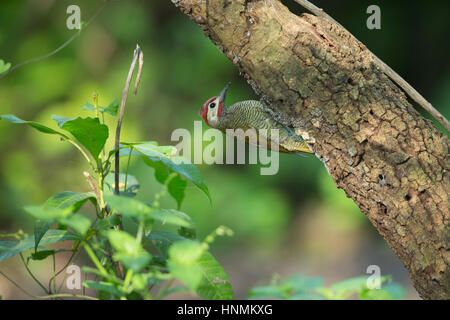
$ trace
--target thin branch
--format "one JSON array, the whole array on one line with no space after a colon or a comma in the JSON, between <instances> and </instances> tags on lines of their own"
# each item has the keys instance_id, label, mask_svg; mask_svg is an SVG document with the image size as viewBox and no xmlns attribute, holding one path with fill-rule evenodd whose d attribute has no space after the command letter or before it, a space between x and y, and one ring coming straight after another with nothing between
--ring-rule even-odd
<instances>
[{"instance_id":1,"label":"thin branch","mask_svg":"<svg viewBox=\"0 0 450 320\"><path fill-rule=\"evenodd\" d=\"M402 88L410 97L413 100L418 104L437 120L438 122L442 124L445 129L450 132L450 122L438 111L418 92L405 80L373 53L367 49L373 56L375 65L383 72ZM336 24L346 31L351 34L351 33L335 20L320 8L306 0L293 0L317 16L325 18L332 22ZM362 44L356 37L352 36L361 44Z\"/></svg>"},{"instance_id":2,"label":"thin branch","mask_svg":"<svg viewBox=\"0 0 450 320\"><path fill-rule=\"evenodd\" d=\"M44 292L48 294L49 293L45 287L35 276L31 271L28 266L22 254L23 253L19 253L21 259L26 269L29 274L33 279L44 291Z\"/></svg>"},{"instance_id":3,"label":"thin branch","mask_svg":"<svg viewBox=\"0 0 450 320\"><path fill-rule=\"evenodd\" d=\"M74 250L71 255L69 259L66 264L65 264L63 268L61 268L58 272L57 271L51 279L50 277L49 284L49 291L50 293L51 285L52 281L54 281L55 286L56 284L56 277L60 274L67 268L78 251L76 250ZM56 293L60 290L55 290L55 294Z\"/></svg>"},{"instance_id":4,"label":"thin branch","mask_svg":"<svg viewBox=\"0 0 450 320\"><path fill-rule=\"evenodd\" d=\"M15 286L21 291L27 295L33 298L37 297L32 294L28 292L24 289L18 284L13 280L10 278L4 273L0 270L0 274L2 275Z\"/></svg>"},{"instance_id":5,"label":"thin branch","mask_svg":"<svg viewBox=\"0 0 450 320\"><path fill-rule=\"evenodd\" d=\"M144 58L142 50L140 51L139 60L139 66L137 75L135 83L134 94L135 96L137 93L138 87L140 82L141 76L144 60Z\"/></svg>"},{"instance_id":6,"label":"thin branch","mask_svg":"<svg viewBox=\"0 0 450 320\"><path fill-rule=\"evenodd\" d=\"M60 51L70 44L70 43L80 35L81 31L81 29L74 34L66 41L60 46L54 50L42 56L36 57L22 62L18 64L11 67L8 71L1 75L0 74L0 79L1 79L14 70L19 68L30 63L37 62L52 56ZM83 28L84 29L99 15L104 8L106 6L107 2L105 2L84 25Z\"/></svg>"},{"instance_id":7,"label":"thin branch","mask_svg":"<svg viewBox=\"0 0 450 320\"><path fill-rule=\"evenodd\" d=\"M115 149L117 150L115 154L115 194L119 195L119 170L120 156L119 152L121 128L123 119L125 106L127 98L130 85L136 64L136 63L139 58L139 70L135 85L135 92L137 92L137 87L139 83L143 62L143 55L142 51L138 44L134 50L132 62L129 70L124 89L120 108L116 131L115 142ZM120 224L120 228L122 229L122 224Z\"/></svg>"},{"instance_id":8,"label":"thin branch","mask_svg":"<svg viewBox=\"0 0 450 320\"><path fill-rule=\"evenodd\" d=\"M84 295L74 294L52 294L54 295L40 296L35 296L36 299L47 299L60 298L64 297L79 298L89 300L100 300L97 298L93 297Z\"/></svg>"}]
</instances>

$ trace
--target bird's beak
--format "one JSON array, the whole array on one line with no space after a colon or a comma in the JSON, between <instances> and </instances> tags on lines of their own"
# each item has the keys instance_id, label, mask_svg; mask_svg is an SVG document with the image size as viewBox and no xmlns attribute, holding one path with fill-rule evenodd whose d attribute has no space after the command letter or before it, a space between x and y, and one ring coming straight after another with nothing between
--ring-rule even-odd
<instances>
[{"instance_id":1,"label":"bird's beak","mask_svg":"<svg viewBox=\"0 0 450 320\"><path fill-rule=\"evenodd\" d=\"M226 94L228 90L231 83L230 81L221 92L218 97L219 98L219 102L223 102L223 104L224 104L226 96Z\"/></svg>"}]
</instances>

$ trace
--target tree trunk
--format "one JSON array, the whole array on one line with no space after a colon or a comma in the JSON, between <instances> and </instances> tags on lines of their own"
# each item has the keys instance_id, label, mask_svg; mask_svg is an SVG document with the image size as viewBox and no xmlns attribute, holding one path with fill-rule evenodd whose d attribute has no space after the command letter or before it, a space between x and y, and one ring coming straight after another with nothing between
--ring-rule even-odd
<instances>
[{"instance_id":1,"label":"tree trunk","mask_svg":"<svg viewBox=\"0 0 450 320\"><path fill-rule=\"evenodd\" d=\"M299 17L290 12L279 0L220 0L209 1L193 0L172 0L178 7L202 28L205 33L239 68L253 88L271 107L281 122L293 127L308 143L317 156L324 164L338 187L344 189L348 197L352 198L405 265L416 289L422 297L429 299L450 299L450 282L449 207L448 198L450 183L448 171L450 162L448 137L437 129L430 121L423 118L411 105L402 91L374 65L371 53L345 30L325 19L308 14Z\"/></svg>"}]
</instances>

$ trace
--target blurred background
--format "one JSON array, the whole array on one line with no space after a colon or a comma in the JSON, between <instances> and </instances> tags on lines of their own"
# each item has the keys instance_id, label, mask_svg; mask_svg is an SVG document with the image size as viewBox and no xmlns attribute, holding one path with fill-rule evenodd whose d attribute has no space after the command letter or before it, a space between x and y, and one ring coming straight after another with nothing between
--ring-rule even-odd
<instances>
[{"instance_id":1,"label":"blurred background","mask_svg":"<svg viewBox=\"0 0 450 320\"><path fill-rule=\"evenodd\" d=\"M249 85L239 76L237 68L204 36L200 29L167 0L125 0L110 2L93 22L68 46L51 57L15 70L0 80L0 114L11 113L23 119L39 121L56 128L50 114L65 116L90 115L88 111L80 111L79 107L98 93L100 105L106 105L115 98L120 99L134 48L138 42L144 52L145 62L138 96L129 96L122 134L122 141L157 140L161 145L174 144L169 138L175 128L185 128L193 132L193 120L200 120L198 113L200 106L210 97L219 93L226 82L233 81L227 100L229 105L240 100L256 98ZM229 276L237 298L245 298L250 287L268 283L274 273L285 276L300 272L307 276L322 276L327 284L365 274L369 265L379 265L383 275L393 275L395 281L403 285L408 299L418 298L404 267L370 223L343 191L337 189L320 161L312 156L305 158L281 154L279 173L273 176L260 176L260 165L199 165L211 193L212 203L190 183L181 210L192 216L200 239L222 224L234 230L234 237L219 238L212 246L212 252L223 265ZM316 1L315 4L324 9L402 76L448 118L450 113L449 21L450 1L421 1ZM81 172L88 167L77 151L54 136L39 134L30 128L0 121L0 233L14 232L21 229L31 235L33 231L33 220L21 208L26 205L39 204L60 190L87 191L88 186ZM76 32L66 28L66 8L73 3L81 6L81 20L86 21L102 6L102 1L31 0L1 1L0 8L0 58L13 65L50 52L62 44ZM0 262L0 269L29 291L36 294L41 290L29 279L19 257ZM138 161L132 161L130 173L141 178L140 198L145 199L161 189L154 178L152 170ZM366 26L366 9L372 3L381 7L381 30L368 30ZM0 294L4 299L29 298L0 276ZM283 0L292 11L299 14L305 11L293 1ZM46 262L40 264L36 274L45 278L49 267ZM176 209L176 203L167 196L162 204ZM113 119L107 115L107 122L113 124Z\"/></svg>"}]
</instances>

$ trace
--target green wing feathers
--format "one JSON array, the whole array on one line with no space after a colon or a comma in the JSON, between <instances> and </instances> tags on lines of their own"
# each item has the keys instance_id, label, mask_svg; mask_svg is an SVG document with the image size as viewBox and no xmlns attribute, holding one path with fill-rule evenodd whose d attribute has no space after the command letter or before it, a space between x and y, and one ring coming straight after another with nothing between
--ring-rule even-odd
<instances>
[{"instance_id":1,"label":"green wing feathers","mask_svg":"<svg viewBox=\"0 0 450 320\"><path fill-rule=\"evenodd\" d=\"M226 129L241 129L245 131L252 128L257 130L259 138L259 146L274 149L278 144L278 151L285 153L296 153L300 152L307 153L313 153L301 137L295 133L293 129L289 128L278 122L274 119L273 115L265 105L259 101L253 100L247 100L235 104L226 109L220 118L219 124L217 128L225 133ZM238 139L244 140L248 143L252 143L253 140L247 136L241 137L237 136ZM271 129L279 129L279 136L271 135ZM260 144L262 139L265 139L264 143ZM266 129L267 133L262 129Z\"/></svg>"}]
</instances>

